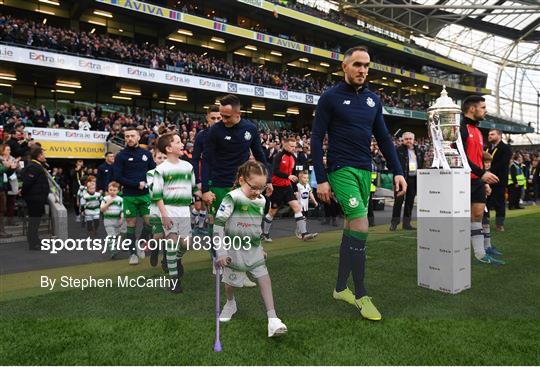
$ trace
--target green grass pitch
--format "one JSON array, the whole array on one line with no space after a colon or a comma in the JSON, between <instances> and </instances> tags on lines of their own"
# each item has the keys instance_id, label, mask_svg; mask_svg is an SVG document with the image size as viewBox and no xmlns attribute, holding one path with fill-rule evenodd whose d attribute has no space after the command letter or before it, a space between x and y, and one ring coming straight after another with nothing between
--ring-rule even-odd
<instances>
[{"instance_id":1,"label":"green grass pitch","mask_svg":"<svg viewBox=\"0 0 540 367\"><path fill-rule=\"evenodd\" d=\"M122 274L157 276L161 272L148 266L148 260L137 267L130 267L123 261L99 263L74 267L2 276L0 303L0 359L3 364L57 365L62 364L91 365L254 365L391 365L395 364L446 365L540 365L540 208L532 207L525 210L509 212L506 232L492 234L494 244L503 252L507 265L496 268L472 264L472 288L458 295L447 295L416 286L416 243L414 232L387 232L387 226L375 227L368 240L366 281L368 291L384 317L380 323L363 320L355 307L334 301L331 295L336 276L338 246L341 235L339 231L324 233L312 243L303 243L294 238L279 239L266 247L269 254L268 266L273 282L276 310L289 329L287 336L275 340L266 338L266 314L257 289L242 289L237 292L238 312L230 323L222 326L223 353L214 353L214 281L207 254L187 254L186 261L185 292L178 296L161 289L138 289L112 288L49 292L38 288L38 276L43 273L54 275L65 274L107 276Z\"/></svg>"}]
</instances>

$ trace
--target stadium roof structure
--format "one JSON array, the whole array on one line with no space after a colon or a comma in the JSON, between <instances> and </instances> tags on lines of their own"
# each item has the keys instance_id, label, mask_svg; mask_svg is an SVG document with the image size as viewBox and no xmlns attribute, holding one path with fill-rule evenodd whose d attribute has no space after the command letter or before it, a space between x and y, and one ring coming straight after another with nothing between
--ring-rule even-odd
<instances>
[{"instance_id":1,"label":"stadium roof structure","mask_svg":"<svg viewBox=\"0 0 540 367\"><path fill-rule=\"evenodd\" d=\"M494 95L487 97L489 111L494 115L534 126L539 132L540 76L540 1L536 0L379 0L350 0L340 2L340 9L348 14L369 16L410 32L412 39L419 45L435 51L452 59L469 65L488 74L487 88L493 89Z\"/></svg>"},{"instance_id":2,"label":"stadium roof structure","mask_svg":"<svg viewBox=\"0 0 540 367\"><path fill-rule=\"evenodd\" d=\"M536 0L429 0L354 0L341 2L343 9L354 9L397 24L419 34L435 37L439 31L450 24L455 24L512 40L540 42L540 14L540 3Z\"/></svg>"}]
</instances>

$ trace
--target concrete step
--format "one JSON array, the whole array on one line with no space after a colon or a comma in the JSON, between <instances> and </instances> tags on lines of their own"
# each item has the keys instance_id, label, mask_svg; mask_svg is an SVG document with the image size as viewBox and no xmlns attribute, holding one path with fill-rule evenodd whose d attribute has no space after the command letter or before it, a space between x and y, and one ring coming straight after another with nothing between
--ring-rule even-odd
<instances>
[{"instance_id":1,"label":"concrete step","mask_svg":"<svg viewBox=\"0 0 540 367\"><path fill-rule=\"evenodd\" d=\"M12 235L11 237L5 238L0 238L0 244L6 244L18 242L26 242L26 235L23 231L23 222L19 222L14 226L5 226L5 232ZM40 224L38 232L41 238L50 234L49 231L49 226L48 221L43 220Z\"/></svg>"}]
</instances>

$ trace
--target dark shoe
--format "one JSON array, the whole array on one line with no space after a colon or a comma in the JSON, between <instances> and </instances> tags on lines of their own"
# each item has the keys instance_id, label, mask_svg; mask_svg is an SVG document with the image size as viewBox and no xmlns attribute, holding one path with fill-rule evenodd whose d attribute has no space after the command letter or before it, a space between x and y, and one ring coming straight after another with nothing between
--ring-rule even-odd
<instances>
[{"instance_id":1,"label":"dark shoe","mask_svg":"<svg viewBox=\"0 0 540 367\"><path fill-rule=\"evenodd\" d=\"M179 277L178 280L176 283L176 285L174 285L169 289L171 293L178 294L183 292L183 289L181 285L181 281Z\"/></svg>"},{"instance_id":2,"label":"dark shoe","mask_svg":"<svg viewBox=\"0 0 540 367\"><path fill-rule=\"evenodd\" d=\"M159 249L155 249L151 251L150 258L150 264L152 267L156 267L158 262L159 254Z\"/></svg>"},{"instance_id":3,"label":"dark shoe","mask_svg":"<svg viewBox=\"0 0 540 367\"><path fill-rule=\"evenodd\" d=\"M525 209L525 207L519 206L514 209Z\"/></svg>"},{"instance_id":4,"label":"dark shoe","mask_svg":"<svg viewBox=\"0 0 540 367\"><path fill-rule=\"evenodd\" d=\"M486 254L492 256L501 256L504 254L499 251L493 246L491 246L486 249L485 250Z\"/></svg>"},{"instance_id":5,"label":"dark shoe","mask_svg":"<svg viewBox=\"0 0 540 367\"><path fill-rule=\"evenodd\" d=\"M262 233L261 236L261 241L266 242L273 242L273 240L269 235L269 234Z\"/></svg>"},{"instance_id":6,"label":"dark shoe","mask_svg":"<svg viewBox=\"0 0 540 367\"><path fill-rule=\"evenodd\" d=\"M396 231L397 227L397 224L393 223L391 223L389 230L392 231Z\"/></svg>"},{"instance_id":7,"label":"dark shoe","mask_svg":"<svg viewBox=\"0 0 540 367\"><path fill-rule=\"evenodd\" d=\"M162 271L165 273L168 273L168 267L166 261L162 261L161 264Z\"/></svg>"},{"instance_id":8,"label":"dark shoe","mask_svg":"<svg viewBox=\"0 0 540 367\"><path fill-rule=\"evenodd\" d=\"M410 225L404 225L401 227L405 230L413 230L417 229L413 227L409 224Z\"/></svg>"}]
</instances>

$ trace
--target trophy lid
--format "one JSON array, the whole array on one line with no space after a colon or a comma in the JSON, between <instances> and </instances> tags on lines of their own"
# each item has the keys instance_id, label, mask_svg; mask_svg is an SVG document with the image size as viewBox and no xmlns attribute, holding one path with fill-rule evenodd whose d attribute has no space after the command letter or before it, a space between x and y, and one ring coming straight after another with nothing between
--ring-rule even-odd
<instances>
[{"instance_id":1,"label":"trophy lid","mask_svg":"<svg viewBox=\"0 0 540 367\"><path fill-rule=\"evenodd\" d=\"M449 97L445 87L444 85L443 88L441 92L441 95L436 101L433 105L428 108L428 112L429 111L444 109L456 109L460 112L460 107Z\"/></svg>"}]
</instances>

